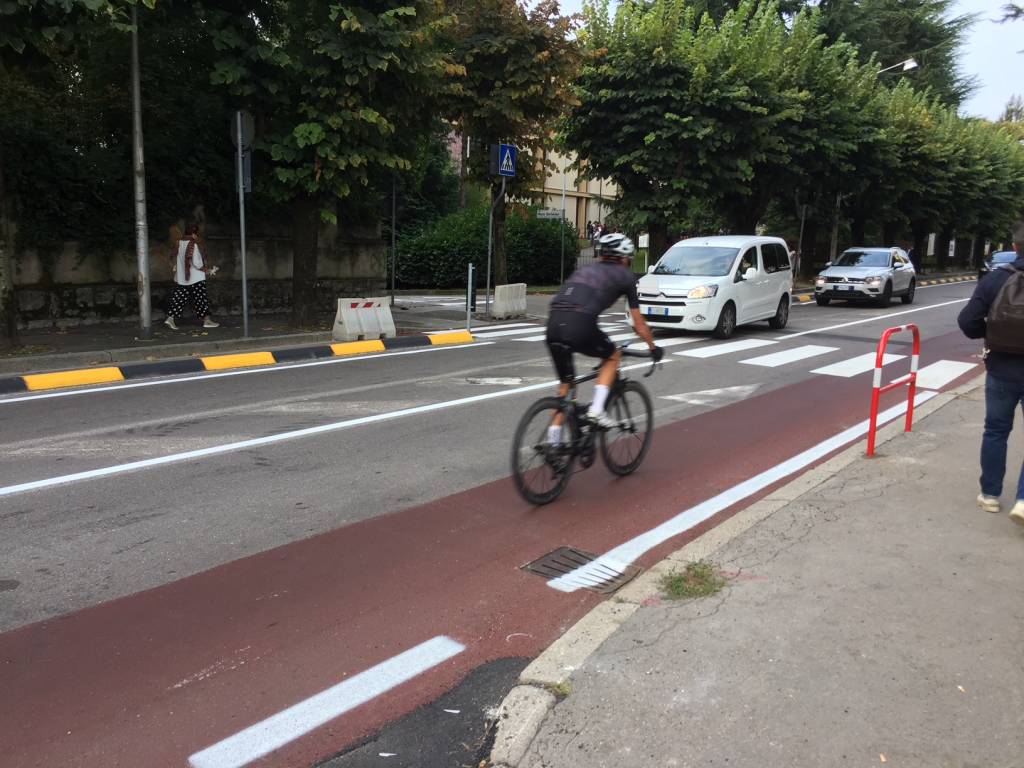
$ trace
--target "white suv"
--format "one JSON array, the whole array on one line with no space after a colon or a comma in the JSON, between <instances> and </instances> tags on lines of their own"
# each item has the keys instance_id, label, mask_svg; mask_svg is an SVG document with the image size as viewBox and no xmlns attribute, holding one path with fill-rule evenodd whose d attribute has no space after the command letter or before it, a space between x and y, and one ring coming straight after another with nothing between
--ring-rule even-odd
<instances>
[{"instance_id":1,"label":"white suv","mask_svg":"<svg viewBox=\"0 0 1024 768\"><path fill-rule=\"evenodd\" d=\"M668 250L638 283L639 309L652 328L710 331L718 338L729 338L738 325L768 320L772 328L782 329L788 321L793 279L788 250L782 238L750 236L714 236L681 240Z\"/></svg>"}]
</instances>

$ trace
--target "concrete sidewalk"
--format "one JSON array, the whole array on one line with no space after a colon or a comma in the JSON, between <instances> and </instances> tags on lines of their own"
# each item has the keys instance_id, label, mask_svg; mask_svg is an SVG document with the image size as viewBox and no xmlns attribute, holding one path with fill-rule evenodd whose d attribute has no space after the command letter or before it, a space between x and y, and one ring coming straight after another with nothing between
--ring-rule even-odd
<instances>
[{"instance_id":1,"label":"concrete sidewalk","mask_svg":"<svg viewBox=\"0 0 1024 768\"><path fill-rule=\"evenodd\" d=\"M522 674L529 679L543 664L576 668L538 729L527 727L514 711L499 727L495 759L526 768L693 766L779 767L784 766L1024 766L1024 531L1006 517L1022 457L1020 423L1012 438L1003 514L985 514L975 504L984 401L981 378L916 425L913 434L900 434L882 445L876 459L862 458L863 444L800 479L705 535L647 573L628 587L593 612L602 615L566 643L596 646L608 625L622 625L591 653L575 664L567 648L553 649ZM657 576L699 557L716 563L730 581L712 597L675 602L656 595ZM543 716L545 690L521 687L540 696L524 710Z\"/></svg>"}]
</instances>

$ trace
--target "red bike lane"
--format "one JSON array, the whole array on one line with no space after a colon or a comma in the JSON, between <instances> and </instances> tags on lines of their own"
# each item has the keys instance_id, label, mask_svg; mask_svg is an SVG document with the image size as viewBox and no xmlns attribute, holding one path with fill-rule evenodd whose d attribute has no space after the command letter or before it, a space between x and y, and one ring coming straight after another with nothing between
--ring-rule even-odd
<instances>
[{"instance_id":1,"label":"red bike lane","mask_svg":"<svg viewBox=\"0 0 1024 768\"><path fill-rule=\"evenodd\" d=\"M439 634L465 645L465 651L253 763L262 766L303 766L336 752L441 694L481 663L506 656L536 656L602 598L586 591L563 594L519 566L565 544L600 554L678 513L866 419L871 374L845 379L814 377L657 429L650 454L637 474L619 480L599 465L574 477L560 501L538 510L523 503L507 478L435 502L362 522L239 560L176 582L0 635L0 683L4 704L0 725L0 764L8 768L65 764L80 766L185 766L192 754ZM772 490L768 488L648 552L639 562L647 566ZM927 340L925 363L940 358L969 361L977 346L954 333ZM886 404L897 403L903 392L887 395Z\"/></svg>"}]
</instances>

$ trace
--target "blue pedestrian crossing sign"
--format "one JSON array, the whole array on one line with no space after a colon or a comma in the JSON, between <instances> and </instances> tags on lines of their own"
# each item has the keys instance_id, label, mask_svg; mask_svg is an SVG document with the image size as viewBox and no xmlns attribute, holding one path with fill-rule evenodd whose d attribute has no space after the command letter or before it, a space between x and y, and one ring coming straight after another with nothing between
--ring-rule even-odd
<instances>
[{"instance_id":1,"label":"blue pedestrian crossing sign","mask_svg":"<svg viewBox=\"0 0 1024 768\"><path fill-rule=\"evenodd\" d=\"M516 177L516 172L517 150L515 146L506 144L499 144L499 165L498 172L500 176L509 177Z\"/></svg>"}]
</instances>

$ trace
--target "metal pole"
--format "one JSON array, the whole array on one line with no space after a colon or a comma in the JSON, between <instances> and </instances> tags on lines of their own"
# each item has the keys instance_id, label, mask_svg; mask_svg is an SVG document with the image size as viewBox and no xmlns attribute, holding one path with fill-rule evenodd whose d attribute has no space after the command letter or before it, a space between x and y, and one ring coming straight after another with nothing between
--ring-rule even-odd
<instances>
[{"instance_id":1,"label":"metal pole","mask_svg":"<svg viewBox=\"0 0 1024 768\"><path fill-rule=\"evenodd\" d=\"M141 110L141 94L139 62L137 7L132 5L131 70L133 133L133 160L137 272L137 288L139 300L140 337L144 339L152 338L151 295L148 244L148 234Z\"/></svg>"},{"instance_id":2,"label":"metal pole","mask_svg":"<svg viewBox=\"0 0 1024 768\"><path fill-rule=\"evenodd\" d=\"M565 160L563 157L562 174L562 205L560 235L561 248L560 271L560 284L564 282L564 257L565 245L564 238L565 220L566 212L565 208L566 204L566 195Z\"/></svg>"},{"instance_id":3,"label":"metal pole","mask_svg":"<svg viewBox=\"0 0 1024 768\"><path fill-rule=\"evenodd\" d=\"M246 238L245 217L243 151L244 138L242 122L242 113L239 109L236 113L237 141L237 178L239 201L240 242L240 251L242 278L243 337L248 339L249 331L247 280Z\"/></svg>"},{"instance_id":4,"label":"metal pole","mask_svg":"<svg viewBox=\"0 0 1024 768\"><path fill-rule=\"evenodd\" d=\"M467 331L471 331L472 303L474 283L474 266L471 261L468 265L467 290L466 297L466 327Z\"/></svg>"},{"instance_id":5,"label":"metal pole","mask_svg":"<svg viewBox=\"0 0 1024 768\"><path fill-rule=\"evenodd\" d=\"M800 211L801 215L800 228L797 253L798 262L797 267L799 272L802 265L802 240L804 232L807 205L801 205ZM796 277L801 277L798 273Z\"/></svg>"},{"instance_id":6,"label":"metal pole","mask_svg":"<svg viewBox=\"0 0 1024 768\"><path fill-rule=\"evenodd\" d=\"M498 204L503 204L505 192L506 178L502 177L501 189L498 198L491 204L489 219L487 267L485 289L485 312L489 317L490 313L490 286L493 240L493 214Z\"/></svg>"},{"instance_id":7,"label":"metal pole","mask_svg":"<svg viewBox=\"0 0 1024 768\"><path fill-rule=\"evenodd\" d=\"M396 273L396 178L393 174L392 181L392 200L391 223L391 288L390 292L391 300L391 304L394 305Z\"/></svg>"}]
</instances>

